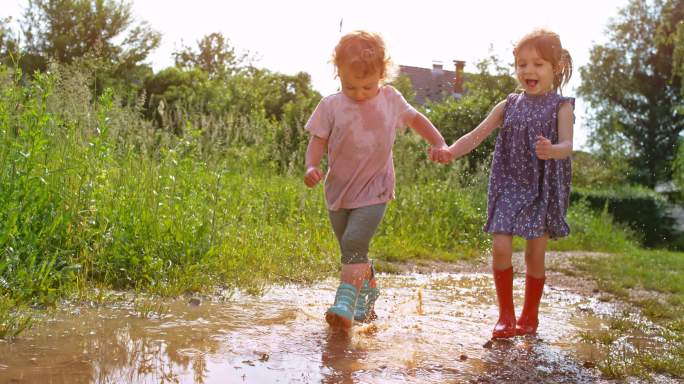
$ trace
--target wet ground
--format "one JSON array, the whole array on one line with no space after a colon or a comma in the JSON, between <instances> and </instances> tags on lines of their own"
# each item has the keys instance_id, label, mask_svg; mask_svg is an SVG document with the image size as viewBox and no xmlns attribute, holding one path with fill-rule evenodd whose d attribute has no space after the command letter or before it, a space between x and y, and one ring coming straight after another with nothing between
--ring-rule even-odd
<instances>
[{"instance_id":1,"label":"wet ground","mask_svg":"<svg viewBox=\"0 0 684 384\"><path fill-rule=\"evenodd\" d=\"M318 285L273 287L263 296L235 295L229 298L199 301L179 300L163 304L125 301L115 306L95 308L73 308L51 315L16 341L0 343L0 382L5 383L312 383L384 383L505 382L593 383L602 381L593 365L599 354L592 346L578 342L578 332L606 327L601 315L616 311L612 304L548 284L542 304L538 338L516 338L510 341L488 342L497 313L492 280L486 272L389 275L379 275L382 292L377 304L378 321L355 326L351 335L331 333L324 320L324 312L334 296L335 281L329 280ZM524 286L523 276L515 276L516 304L520 309Z\"/></svg>"}]
</instances>

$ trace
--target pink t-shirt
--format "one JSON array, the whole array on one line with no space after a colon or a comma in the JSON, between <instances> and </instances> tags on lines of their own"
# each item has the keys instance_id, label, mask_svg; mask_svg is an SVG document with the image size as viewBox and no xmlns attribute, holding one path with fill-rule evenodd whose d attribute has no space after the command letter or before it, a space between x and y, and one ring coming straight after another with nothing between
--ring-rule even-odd
<instances>
[{"instance_id":1,"label":"pink t-shirt","mask_svg":"<svg viewBox=\"0 0 684 384\"><path fill-rule=\"evenodd\" d=\"M306 128L311 134L328 140L328 170L325 181L325 194L328 209L333 211L343 208L351 209L386 202L394 198L395 179L392 155L392 149L397 129L405 126L418 113L396 89L388 85L383 85L379 90L378 95L369 100L359 103L346 96L341 92L323 98L318 105L307 123Z\"/></svg>"}]
</instances>

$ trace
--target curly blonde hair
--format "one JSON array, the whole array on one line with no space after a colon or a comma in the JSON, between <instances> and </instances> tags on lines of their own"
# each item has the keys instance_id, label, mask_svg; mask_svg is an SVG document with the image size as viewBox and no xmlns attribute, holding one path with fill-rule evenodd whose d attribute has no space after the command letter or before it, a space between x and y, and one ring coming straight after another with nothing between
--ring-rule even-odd
<instances>
[{"instance_id":1,"label":"curly blonde hair","mask_svg":"<svg viewBox=\"0 0 684 384\"><path fill-rule=\"evenodd\" d=\"M387 78L391 68L391 61L386 52L386 47L383 38L377 33L359 30L348 33L343 36L335 47L331 61L334 63L338 76L340 68L344 66L349 68L358 76L365 77L371 74L379 73L381 79Z\"/></svg>"}]
</instances>

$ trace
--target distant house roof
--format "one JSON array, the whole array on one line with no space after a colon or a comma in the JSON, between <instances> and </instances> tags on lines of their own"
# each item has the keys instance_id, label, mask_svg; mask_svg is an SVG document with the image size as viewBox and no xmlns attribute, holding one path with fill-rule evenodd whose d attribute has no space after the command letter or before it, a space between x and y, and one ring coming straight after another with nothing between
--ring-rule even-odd
<instances>
[{"instance_id":1,"label":"distant house roof","mask_svg":"<svg viewBox=\"0 0 684 384\"><path fill-rule=\"evenodd\" d=\"M408 76L416 95L416 101L420 106L429 101L437 102L442 101L449 96L456 98L460 98L463 93L463 68L466 62L460 61L455 61L455 71L444 70L442 63L433 63L432 69L401 65L399 67L399 73Z\"/></svg>"}]
</instances>

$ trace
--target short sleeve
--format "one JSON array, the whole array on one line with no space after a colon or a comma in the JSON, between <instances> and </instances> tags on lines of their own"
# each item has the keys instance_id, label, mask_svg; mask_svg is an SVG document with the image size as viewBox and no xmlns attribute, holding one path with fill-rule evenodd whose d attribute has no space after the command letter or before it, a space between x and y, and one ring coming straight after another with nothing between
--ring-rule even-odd
<instances>
[{"instance_id":1,"label":"short sleeve","mask_svg":"<svg viewBox=\"0 0 684 384\"><path fill-rule=\"evenodd\" d=\"M571 97L561 97L556 107L556 113L557 115L559 111L561 106L565 103L569 103L572 107L573 111L573 123L575 123L576 119L576 117L574 113L575 107L575 98Z\"/></svg>"},{"instance_id":2,"label":"short sleeve","mask_svg":"<svg viewBox=\"0 0 684 384\"><path fill-rule=\"evenodd\" d=\"M514 101L514 100L517 96L517 94L515 93L510 93L506 98L506 102L504 106L503 115L503 119L505 119L507 111Z\"/></svg>"},{"instance_id":3,"label":"short sleeve","mask_svg":"<svg viewBox=\"0 0 684 384\"><path fill-rule=\"evenodd\" d=\"M325 139L329 137L332 128L332 124L330 103L330 99L327 97L321 100L313 112L306 124L305 129L312 135Z\"/></svg>"},{"instance_id":4,"label":"short sleeve","mask_svg":"<svg viewBox=\"0 0 684 384\"><path fill-rule=\"evenodd\" d=\"M386 86L390 89L391 95L391 99L393 104L393 108L397 111L398 116L396 129L401 129L407 126L410 121L418 114L418 111L406 101L402 94L392 86Z\"/></svg>"}]
</instances>

